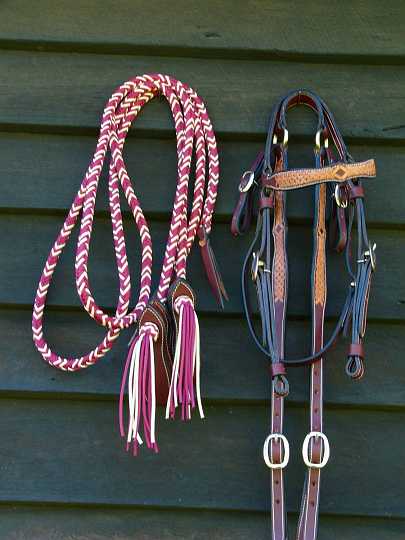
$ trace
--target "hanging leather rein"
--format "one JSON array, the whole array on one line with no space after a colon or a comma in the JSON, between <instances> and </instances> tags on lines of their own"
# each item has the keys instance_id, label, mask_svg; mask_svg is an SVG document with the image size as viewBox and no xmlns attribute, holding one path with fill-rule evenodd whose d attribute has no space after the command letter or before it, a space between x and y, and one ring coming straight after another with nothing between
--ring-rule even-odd
<instances>
[{"instance_id":1,"label":"hanging leather rein","mask_svg":"<svg viewBox=\"0 0 405 540\"><path fill-rule=\"evenodd\" d=\"M195 295L186 281L186 265L189 252L197 235L207 275L216 297L221 302L226 295L209 241L212 218L218 189L219 167L216 140L204 103L190 87L166 75L154 74L139 76L123 84L113 93L104 110L99 137L95 153L61 230L48 257L39 283L34 305L32 323L34 343L46 362L60 370L75 371L93 365L110 350L123 329L136 325L123 373L119 406L120 431L127 441L127 449L132 447L135 454L141 441L141 426L148 447L157 451L155 426L156 404L166 404L166 418L174 417L176 407L181 406L183 419L189 419L193 408L198 406L200 417L204 416L201 400L200 375L199 324L195 312ZM123 149L128 131L142 109L148 102L158 95L164 96L169 104L175 124L178 162L177 183L168 237L157 292L151 297L152 269L152 242L148 224L137 197L123 158ZM83 356L72 358L62 357L51 350L43 335L43 319L47 294L59 258L80 215L80 227L76 251L75 270L77 292L84 308L93 320L106 328L106 335L95 348ZM107 154L109 158L108 193L119 287L119 297L114 315L109 315L97 305L89 284L88 263L98 185ZM129 206L140 236L141 250L141 267L138 299L134 308L130 309L131 287L120 201L120 185ZM188 209L192 159L195 158L195 179L190 215ZM125 428L123 407L125 388L128 387L128 420Z\"/></svg>"},{"instance_id":2,"label":"hanging leather rein","mask_svg":"<svg viewBox=\"0 0 405 540\"><path fill-rule=\"evenodd\" d=\"M318 524L320 472L329 459L330 449L328 440L323 431L323 357L342 332L347 332L351 323L351 337L346 368L347 374L354 379L362 378L364 371L364 352L363 347L371 276L375 269L375 245L368 240L364 209L364 190L360 178L374 177L376 173L374 160L359 163L353 162L329 109L320 98L311 92L300 90L291 93L280 100L273 110L270 119L265 151L259 154L249 171L244 173L239 184L239 198L233 216L231 229L235 236L248 231L256 205L258 214L256 232L243 265L242 276L242 297L249 330L257 346L270 361L271 384L271 431L264 444L263 453L264 461L271 471L271 494L272 498L271 519L273 540L286 540L287 532L283 472L289 460L289 444L283 432L284 410L284 399L289 393L286 366L310 365L310 430L303 442L302 455L307 468L296 540L316 540ZM300 359L286 358L284 342L288 289L287 230L286 201L288 191L314 186L313 248L311 281L312 301L312 342L310 354ZM304 104L316 113L318 121L314 152L315 165L313 169L288 169L288 133L286 119L287 109ZM328 340L324 340L324 320L327 292L326 267L326 237L337 252L343 252L348 274L348 292L335 328ZM253 283L261 322L260 331L256 330L252 314L249 287ZM357 224L356 241L351 238L355 220ZM331 205L328 235L326 214Z\"/></svg>"}]
</instances>

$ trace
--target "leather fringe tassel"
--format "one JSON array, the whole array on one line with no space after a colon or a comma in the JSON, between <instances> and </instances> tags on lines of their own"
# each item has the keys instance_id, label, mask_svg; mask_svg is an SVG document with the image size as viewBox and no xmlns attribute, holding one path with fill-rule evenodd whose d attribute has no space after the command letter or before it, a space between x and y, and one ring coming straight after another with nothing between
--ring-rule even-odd
<instances>
[{"instance_id":1,"label":"leather fringe tassel","mask_svg":"<svg viewBox=\"0 0 405 540\"><path fill-rule=\"evenodd\" d=\"M137 455L139 445L143 443L140 433L141 422L143 422L143 432L147 447L158 453L155 428L156 409L155 364L154 344L158 336L158 327L152 323L144 323L131 344L124 368L120 392L119 409L119 420L121 437L127 437L127 452L132 445L134 455ZM129 416L127 433L125 433L123 408L125 387L127 383L128 389Z\"/></svg>"},{"instance_id":2,"label":"leather fringe tassel","mask_svg":"<svg viewBox=\"0 0 405 540\"><path fill-rule=\"evenodd\" d=\"M191 411L198 405L200 417L204 419L204 413L202 405L200 383L200 332L198 319L194 307L194 299L191 291L184 282L180 282L176 290L180 292L179 296L172 298L172 308L177 330L172 375L166 409L166 419L174 418L176 409L181 403L182 409L182 420L191 420ZM181 289L186 289L188 294L181 294Z\"/></svg>"}]
</instances>

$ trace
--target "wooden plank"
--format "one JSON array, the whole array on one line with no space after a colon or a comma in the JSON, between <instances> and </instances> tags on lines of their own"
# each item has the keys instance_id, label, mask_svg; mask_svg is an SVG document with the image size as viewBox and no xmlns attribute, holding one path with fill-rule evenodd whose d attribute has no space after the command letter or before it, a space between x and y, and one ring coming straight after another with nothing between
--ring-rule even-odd
<instances>
[{"instance_id":1,"label":"wooden plank","mask_svg":"<svg viewBox=\"0 0 405 540\"><path fill-rule=\"evenodd\" d=\"M263 540L269 536L269 523L268 516L263 514L202 511L151 510L139 509L103 509L46 507L38 506L33 507L4 505L0 509L2 528L0 535L1 540L65 540L69 539L92 540L111 540L111 538L122 540L132 540L136 538L151 540L204 540L208 538L212 540ZM405 523L401 520L320 516L318 540L339 540L343 537L347 540L399 540L403 538ZM292 532L296 527L297 516L289 516L289 528Z\"/></svg>"},{"instance_id":2,"label":"wooden plank","mask_svg":"<svg viewBox=\"0 0 405 540\"><path fill-rule=\"evenodd\" d=\"M193 508L265 511L269 505L268 473L262 459L262 444L268 432L268 407L206 407L206 421L195 419L190 423L160 421L163 411L159 409L158 434L161 450L158 455L143 451L137 460L126 453L117 431L116 409L111 403L38 400L14 400L2 399L0 411L1 432L8 434L0 440L0 451L2 456L0 500L4 502L29 502L150 506L180 506ZM328 411L325 420L325 429L332 447L331 459L323 473L322 484L321 511L325 513L405 518L404 469L405 450L404 413L336 410ZM301 443L307 431L307 415L300 409L288 408L286 412L286 434L293 449L286 482L288 510L298 511L304 470L301 455Z\"/></svg>"},{"instance_id":3,"label":"wooden plank","mask_svg":"<svg viewBox=\"0 0 405 540\"><path fill-rule=\"evenodd\" d=\"M230 1L208 0L203 11L199 2L182 0L171 6L169 13L167 4L161 0L146 5L141 1L121 0L119 10L112 0L104 1L102 5L95 0L88 1L78 0L73 5L65 0L56 4L49 0L39 0L34 10L29 0L20 0L16 2L3 2L0 12L0 38L3 42L15 44L28 42L40 46L63 44L70 49L110 50L130 52L149 49L159 50L187 49L182 54L208 54L212 52L237 56L250 54L283 56L288 55L334 56L339 55L372 58L376 56L402 58L405 52L402 38L405 31L405 20L401 2L395 1L383 5L375 0L364 2L329 3L327 10L319 9L319 4L314 0L306 1L304 13L299 0L264 2L244 2L236 6ZM37 13L44 13L47 17L38 17Z\"/></svg>"},{"instance_id":4,"label":"wooden plank","mask_svg":"<svg viewBox=\"0 0 405 540\"><path fill-rule=\"evenodd\" d=\"M31 304L45 260L61 225L61 217L24 215L16 216L1 215L0 220L0 258L3 262L0 271L0 304ZM369 310L370 317L394 320L405 320L405 284L402 278L404 259L403 248L404 232L371 230L370 237L380 248L379 268L375 275ZM90 282L94 288L95 297L101 306L114 306L118 295L114 264L114 256L111 235L111 226L107 219L100 218L96 221L89 265ZM289 261L290 265L289 306L290 314L299 316L308 315L309 297L308 279L312 252L312 231L310 227L289 227ZM241 313L240 290L240 270L251 239L247 235L237 240L231 237L228 225L216 224L212 240L230 297L226 307L226 313ZM55 273L54 286L48 296L50 305L79 306L73 279L74 251L72 244L67 246ZM343 257L331 253L328 262L330 268L329 277L330 282L328 315L337 315L340 311L348 288ZM189 280L197 292L198 303L200 311L219 312L211 294L207 294L208 286L197 248L191 253ZM139 263L138 241L133 223L128 223L126 227L129 265L132 269L133 284L136 289ZM167 224L152 222L151 227L154 249L155 263L160 263L167 235Z\"/></svg>"},{"instance_id":5,"label":"wooden plank","mask_svg":"<svg viewBox=\"0 0 405 540\"><path fill-rule=\"evenodd\" d=\"M0 342L8 344L3 350L0 366L0 392L4 395L20 395L27 393L39 396L79 397L84 396L94 399L117 399L127 345L131 331L125 332L105 359L101 360L96 367L73 375L49 367L42 359L32 344L30 329L31 310L0 310ZM258 351L249 337L245 321L239 318L211 317L200 316L202 339L202 389L204 398L210 402L262 403L269 400L269 380L266 360ZM343 340L327 354L324 398L328 405L347 407L405 407L405 373L402 356L397 352L404 349L404 326L370 324L368 327L366 339L366 375L363 381L356 383L349 380L344 372L347 349L347 340ZM101 329L84 314L52 312L47 316L46 335L53 349L68 355L83 353L98 342L101 338ZM289 321L287 336L287 350L295 356L307 350L310 333L307 323ZM308 398L308 371L304 369L289 369L288 374L291 390L288 400L297 404L306 403ZM383 373L390 374L382 378Z\"/></svg>"},{"instance_id":6,"label":"wooden plank","mask_svg":"<svg viewBox=\"0 0 405 540\"><path fill-rule=\"evenodd\" d=\"M281 95L294 88L311 86L323 97L333 110L345 136L377 139L402 140L405 135L402 100L405 95L405 66L368 66L225 60L155 57L141 57L109 55L40 53L21 51L4 51L0 59L0 70L8 75L2 82L0 97L0 125L21 129L66 130L79 128L98 129L104 104L118 85L137 74L153 71L171 74L195 87L206 103L216 131L222 135L263 137L272 105ZM172 129L172 122L167 105L155 100L137 122L140 129L166 132ZM297 121L289 124L292 133L315 135L314 119L307 110L293 114Z\"/></svg>"},{"instance_id":7,"label":"wooden plank","mask_svg":"<svg viewBox=\"0 0 405 540\"><path fill-rule=\"evenodd\" d=\"M69 207L93 153L96 137L68 136L2 133L0 137L0 154L8 155L8 159L0 162L0 174L3 184L0 208L7 209L65 210ZM125 154L127 167L135 185L146 215L157 215L170 213L175 187L175 176L171 180L167 172L176 170L175 141L130 138L127 143ZM367 183L367 220L369 224L405 225L405 200L402 183L398 181L398 170L405 170L405 148L365 145L350 145L351 154L359 160L375 157L378 169L378 179ZM249 167L257 153L264 146L264 142L231 142L221 141L219 147L221 159L221 185L216 211L216 218L229 220L237 195L237 186L241 173ZM297 196L289 196L288 212L291 219L306 219L312 212L312 190L301 190ZM296 144L290 144L291 166L312 166L312 150L309 144ZM106 210L108 206L106 195L106 182L102 181L98 208ZM153 181L153 189L149 188Z\"/></svg>"}]
</instances>

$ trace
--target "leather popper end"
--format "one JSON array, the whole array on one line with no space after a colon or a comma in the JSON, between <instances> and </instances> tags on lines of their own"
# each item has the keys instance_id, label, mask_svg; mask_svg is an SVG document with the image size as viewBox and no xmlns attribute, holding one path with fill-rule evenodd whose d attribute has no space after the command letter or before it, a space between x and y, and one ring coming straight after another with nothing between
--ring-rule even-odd
<instances>
[{"instance_id":1,"label":"leather popper end","mask_svg":"<svg viewBox=\"0 0 405 540\"><path fill-rule=\"evenodd\" d=\"M221 308L224 309L224 300L229 300L229 298L220 273L217 261L209 240L209 237L203 225L198 232L200 250L203 263L207 277L213 293Z\"/></svg>"}]
</instances>

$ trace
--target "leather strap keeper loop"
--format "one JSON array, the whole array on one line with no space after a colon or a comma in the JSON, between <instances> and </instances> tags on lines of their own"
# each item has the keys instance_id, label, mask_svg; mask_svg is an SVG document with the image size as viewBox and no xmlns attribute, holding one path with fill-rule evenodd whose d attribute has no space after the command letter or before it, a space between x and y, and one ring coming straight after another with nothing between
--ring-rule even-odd
<instances>
[{"instance_id":1,"label":"leather strap keeper loop","mask_svg":"<svg viewBox=\"0 0 405 540\"><path fill-rule=\"evenodd\" d=\"M364 198L364 190L363 186L359 185L354 185L349 186L349 199L352 200L358 198Z\"/></svg>"},{"instance_id":2,"label":"leather strap keeper loop","mask_svg":"<svg viewBox=\"0 0 405 540\"><path fill-rule=\"evenodd\" d=\"M284 375L286 374L286 370L284 364L280 362L276 362L278 363L272 363L270 366L270 372L273 378L274 377L278 375Z\"/></svg>"},{"instance_id":3,"label":"leather strap keeper loop","mask_svg":"<svg viewBox=\"0 0 405 540\"><path fill-rule=\"evenodd\" d=\"M265 196L261 196L259 202L259 206L260 210L267 208L274 208L274 197L272 193L271 195L267 197Z\"/></svg>"},{"instance_id":4,"label":"leather strap keeper loop","mask_svg":"<svg viewBox=\"0 0 405 540\"><path fill-rule=\"evenodd\" d=\"M363 359L364 359L364 349L363 344L359 344L352 343L349 347L348 356L357 356Z\"/></svg>"}]
</instances>

